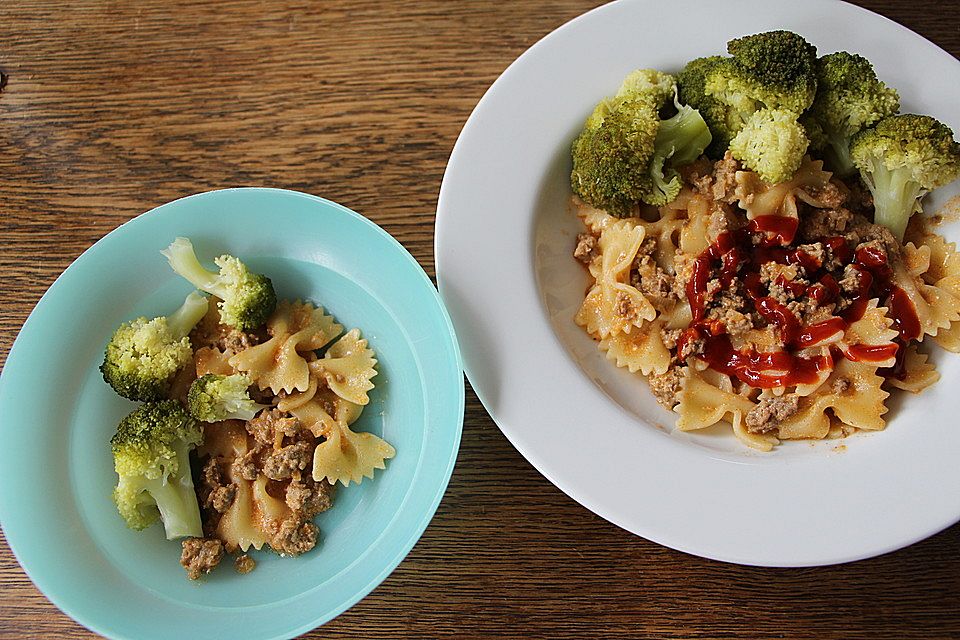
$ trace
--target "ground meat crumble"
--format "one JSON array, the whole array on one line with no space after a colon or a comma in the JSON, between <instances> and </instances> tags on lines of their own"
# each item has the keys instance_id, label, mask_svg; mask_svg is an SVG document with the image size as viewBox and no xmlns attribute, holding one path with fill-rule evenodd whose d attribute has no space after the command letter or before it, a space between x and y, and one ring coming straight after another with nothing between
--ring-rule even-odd
<instances>
[{"instance_id":1,"label":"ground meat crumble","mask_svg":"<svg viewBox=\"0 0 960 640\"><path fill-rule=\"evenodd\" d=\"M747 430L752 433L765 433L775 430L782 422L796 413L799 405L799 397L795 394L788 394L781 397L762 398L756 406L747 413L745 420Z\"/></svg>"},{"instance_id":2,"label":"ground meat crumble","mask_svg":"<svg viewBox=\"0 0 960 640\"><path fill-rule=\"evenodd\" d=\"M186 571L189 579L196 580L213 570L220 562L224 554L224 547L222 541L214 538L187 538L182 541L182 552L180 563Z\"/></svg>"},{"instance_id":3,"label":"ground meat crumble","mask_svg":"<svg viewBox=\"0 0 960 640\"><path fill-rule=\"evenodd\" d=\"M312 549L317 543L319 528L310 520L318 514L330 508L333 501L333 487L325 480L319 482L312 479L310 468L317 440L313 433L303 427L297 418L281 410L274 408L262 411L254 418L243 424L247 435L247 452L227 459L218 455L202 459L197 490L200 502L206 538L185 541L182 564L192 579L213 569L226 551L235 552L215 537L219 522L237 498L238 492L237 482L266 480L265 489L269 495L282 501L290 510L284 518L270 524L264 523L264 535L272 549L284 555L299 555ZM236 559L236 569L242 573L250 572L255 564L252 558L243 554ZM218 428L217 422L205 428Z\"/></svg>"},{"instance_id":4,"label":"ground meat crumble","mask_svg":"<svg viewBox=\"0 0 960 640\"><path fill-rule=\"evenodd\" d=\"M236 557L235 562L235 570L241 574L246 574L251 572L256 567L256 563L254 559L248 555L243 554Z\"/></svg>"},{"instance_id":5,"label":"ground meat crumble","mask_svg":"<svg viewBox=\"0 0 960 640\"><path fill-rule=\"evenodd\" d=\"M574 257L585 265L589 265L598 254L598 243L596 237L588 233L580 233L577 238L577 244L574 253Z\"/></svg>"}]
</instances>

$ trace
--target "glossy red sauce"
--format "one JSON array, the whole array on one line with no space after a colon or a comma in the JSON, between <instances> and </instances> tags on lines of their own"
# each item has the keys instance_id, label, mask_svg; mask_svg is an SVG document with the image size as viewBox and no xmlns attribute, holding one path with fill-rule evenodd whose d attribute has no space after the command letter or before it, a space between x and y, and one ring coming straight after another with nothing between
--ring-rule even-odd
<instances>
[{"instance_id":1,"label":"glossy red sauce","mask_svg":"<svg viewBox=\"0 0 960 640\"><path fill-rule=\"evenodd\" d=\"M871 362L882 362L896 356L899 349L897 344L867 345L860 344L849 347L845 355L849 359L854 361Z\"/></svg>"},{"instance_id":2,"label":"glossy red sauce","mask_svg":"<svg viewBox=\"0 0 960 640\"><path fill-rule=\"evenodd\" d=\"M903 348L911 340L919 337L921 329L915 308L905 292L894 284L893 274L882 251L867 246L856 251L842 236L819 239L843 265L851 264L861 273L860 286L850 297L852 302L839 316L808 326L802 326L795 314L764 291L759 272L761 265L770 262L804 267L811 286L779 278L774 282L788 289L796 298L806 294L822 305L836 300L840 293L837 277L826 270L816 257L797 247L789 247L797 231L797 220L780 216L761 216L751 221L745 229L724 232L696 260L686 291L693 319L678 341L678 348L682 353L689 342L702 339L706 343L702 357L710 367L759 388L815 383L822 373L833 368L835 359L846 357L854 361L883 362L896 355L896 365L879 371L882 375L904 377ZM746 292L756 311L769 325L775 327L787 349L774 352L734 349L721 321L705 319L705 300L708 283L716 277L725 288L738 276L742 278ZM845 353L833 347L829 356L803 357L793 352L814 345L848 328L849 324L861 319L871 298L880 298L899 335L894 344L853 346Z\"/></svg>"},{"instance_id":3,"label":"glossy red sauce","mask_svg":"<svg viewBox=\"0 0 960 640\"><path fill-rule=\"evenodd\" d=\"M747 228L752 233L764 233L768 239L782 245L788 245L793 241L798 227L798 219L786 216L771 216L760 216L750 221Z\"/></svg>"}]
</instances>

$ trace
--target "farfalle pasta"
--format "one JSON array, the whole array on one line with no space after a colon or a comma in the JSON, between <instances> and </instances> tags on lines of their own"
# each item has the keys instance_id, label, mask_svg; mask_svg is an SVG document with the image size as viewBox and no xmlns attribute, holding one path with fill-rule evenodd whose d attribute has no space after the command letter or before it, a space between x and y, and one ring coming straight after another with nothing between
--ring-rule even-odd
<instances>
[{"instance_id":1,"label":"farfalle pasta","mask_svg":"<svg viewBox=\"0 0 960 640\"><path fill-rule=\"evenodd\" d=\"M735 436L748 447L767 452L785 440L837 437L886 428L886 400L894 389L918 393L940 378L925 348L932 343L960 353L960 256L954 246L916 220L901 243L884 227L871 222L871 201L860 188L837 179L820 161L806 157L791 179L772 185L728 155L715 163L702 159L683 169L684 185L672 203L656 208L641 204L631 217L614 217L573 197L573 208L586 229L578 238L573 254L586 268L593 282L573 320L595 339L612 364L647 377L657 401L678 414L677 429L693 432L719 424L729 424Z\"/></svg>"},{"instance_id":2,"label":"farfalle pasta","mask_svg":"<svg viewBox=\"0 0 960 640\"><path fill-rule=\"evenodd\" d=\"M309 383L309 372L306 357L302 354L308 354L325 346L342 331L342 326L336 323L332 316L326 315L321 307L313 307L310 303L281 301L266 323L269 340L241 351L230 359L230 364L237 370L246 374L262 389L269 389L275 393L306 390Z\"/></svg>"},{"instance_id":3,"label":"farfalle pasta","mask_svg":"<svg viewBox=\"0 0 960 640\"><path fill-rule=\"evenodd\" d=\"M204 443L198 451L201 470L198 490L206 537L220 541L227 552L243 553L268 547L284 555L300 555L316 546L319 530L312 518L332 505L336 483L346 486L372 477L397 452L379 436L352 429L370 399L377 373L375 354L357 328L347 331L321 307L300 300L279 302L263 326L238 336L236 330L220 324L217 307L211 305L201 331L195 333L193 376L244 374L250 383L249 393L262 407L251 420L228 420L204 425Z\"/></svg>"}]
</instances>

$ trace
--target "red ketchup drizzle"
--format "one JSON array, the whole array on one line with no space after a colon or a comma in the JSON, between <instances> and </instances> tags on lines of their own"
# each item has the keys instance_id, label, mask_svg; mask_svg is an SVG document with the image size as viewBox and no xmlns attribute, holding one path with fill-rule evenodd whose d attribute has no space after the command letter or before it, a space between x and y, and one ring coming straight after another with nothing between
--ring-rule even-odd
<instances>
[{"instance_id":1,"label":"red ketchup drizzle","mask_svg":"<svg viewBox=\"0 0 960 640\"><path fill-rule=\"evenodd\" d=\"M845 357L851 360L871 363L882 362L896 355L900 350L898 344L892 344L870 345L859 344L849 347Z\"/></svg>"},{"instance_id":2,"label":"red ketchup drizzle","mask_svg":"<svg viewBox=\"0 0 960 640\"><path fill-rule=\"evenodd\" d=\"M768 239L776 242L782 245L787 245L792 242L796 233L798 226L798 219L786 216L760 216L750 221L747 228L750 233L763 233Z\"/></svg>"},{"instance_id":3,"label":"red ketchup drizzle","mask_svg":"<svg viewBox=\"0 0 960 640\"><path fill-rule=\"evenodd\" d=\"M795 237L798 224L796 219L780 216L761 216L751 221L745 229L724 232L696 260L686 291L693 318L691 326L683 331L678 341L678 351L683 352L691 341L704 340L702 357L711 368L734 377L755 387L762 388L814 383L823 372L833 368L835 359L846 357L852 361L883 362L896 355L896 365L877 371L882 375L902 378L905 374L903 359L906 343L920 336L921 326L914 307L905 291L896 286L884 252L872 247L864 247L855 251L843 237L827 237L819 240L841 264L851 264L861 275L858 290L850 295L851 303L838 317L803 327L795 314L767 294L760 280L759 269L762 264L772 262L803 267L813 284L794 283L781 276L774 282L798 297L805 294L823 305L839 298L840 288L834 275L824 270L820 261L801 249L788 247ZM759 315L777 330L787 350L760 353L754 349L735 350L720 320L705 320L705 293L715 271L722 287L728 286L738 275L742 277L745 290ZM803 357L790 352L815 345L840 332L862 317L871 298L879 298L885 306L899 335L893 344L852 346L844 353L832 347L828 356Z\"/></svg>"}]
</instances>

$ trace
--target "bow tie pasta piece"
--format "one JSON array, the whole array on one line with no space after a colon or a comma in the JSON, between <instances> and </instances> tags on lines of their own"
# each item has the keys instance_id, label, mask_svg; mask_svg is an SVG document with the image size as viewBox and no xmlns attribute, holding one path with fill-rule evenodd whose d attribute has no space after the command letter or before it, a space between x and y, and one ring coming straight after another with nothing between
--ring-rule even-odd
<instances>
[{"instance_id":1,"label":"bow tie pasta piece","mask_svg":"<svg viewBox=\"0 0 960 640\"><path fill-rule=\"evenodd\" d=\"M882 430L886 426L882 416L887 410L884 400L890 395L881 388L884 379L876 373L876 365L841 359L829 379L814 393L800 400L800 405L796 414L779 424L779 434L782 439L825 438L831 429L831 418L826 412L829 408L835 417L843 424L865 430Z\"/></svg>"},{"instance_id":2,"label":"bow tie pasta piece","mask_svg":"<svg viewBox=\"0 0 960 640\"><path fill-rule=\"evenodd\" d=\"M645 232L643 227L625 220L609 224L601 234L599 244L601 251L601 266L597 283L588 294L575 318L578 325L585 327L588 332L602 339L613 333L623 332L629 333L633 327L639 327L644 320L653 320L656 316L656 309L639 290L630 285L630 271L644 238Z\"/></svg>"},{"instance_id":3,"label":"bow tie pasta piece","mask_svg":"<svg viewBox=\"0 0 960 640\"><path fill-rule=\"evenodd\" d=\"M893 328L893 320L887 316L888 309L884 307L878 307L878 299L874 298L868 301L867 307L861 318L850 325L837 345L848 358L857 360L856 351L857 346L870 347L879 347L890 346L891 352L886 360L870 360L870 364L876 367L893 367L896 361L896 353L893 349L894 341L899 335L898 331Z\"/></svg>"},{"instance_id":4,"label":"bow tie pasta piece","mask_svg":"<svg viewBox=\"0 0 960 640\"><path fill-rule=\"evenodd\" d=\"M599 348L605 351L608 359L616 363L618 367L626 368L632 373L639 371L644 375L663 374L668 368L670 364L670 353L664 344L661 332L664 324L663 318L659 317L652 322L646 322L640 327L629 333L620 333L612 334L598 344Z\"/></svg>"},{"instance_id":5,"label":"bow tie pasta piece","mask_svg":"<svg viewBox=\"0 0 960 640\"><path fill-rule=\"evenodd\" d=\"M763 181L756 173L749 171L736 171L736 181L735 196L741 209L745 210L748 221L764 216L774 216L785 217L799 222L797 199L813 207L824 208L828 206L826 199L821 198L818 194L825 193L830 186L831 173L823 170L823 162L806 157L800 167L791 180L770 185Z\"/></svg>"},{"instance_id":6,"label":"bow tie pasta piece","mask_svg":"<svg viewBox=\"0 0 960 640\"><path fill-rule=\"evenodd\" d=\"M309 368L313 373L323 378L329 388L342 398L359 405L365 405L369 403L368 391L375 387L371 380L378 373L374 367L377 363L373 350L368 348L368 342L360 336L359 329L352 329L329 348L323 358L310 363Z\"/></svg>"},{"instance_id":7,"label":"bow tie pasta piece","mask_svg":"<svg viewBox=\"0 0 960 640\"><path fill-rule=\"evenodd\" d=\"M322 387L312 397L290 409L290 413L299 420L302 427L309 430L317 437L324 437L331 432L336 423L341 422L351 426L362 414L364 406L345 400L328 388Z\"/></svg>"},{"instance_id":8,"label":"bow tie pasta piece","mask_svg":"<svg viewBox=\"0 0 960 640\"><path fill-rule=\"evenodd\" d=\"M746 397L719 388L702 379L697 372L690 370L681 384L681 389L675 410L679 415L677 426L682 432L703 429L714 425L724 420L729 419L736 437L750 447L763 451L769 451L780 441L772 434L749 433L744 426L744 417L756 405Z\"/></svg>"},{"instance_id":9,"label":"bow tie pasta piece","mask_svg":"<svg viewBox=\"0 0 960 640\"><path fill-rule=\"evenodd\" d=\"M373 479L374 469L385 469L385 460L395 456L395 449L387 442L371 433L352 431L345 422L340 421L335 424L326 441L318 445L314 453L313 466L313 477L317 482L325 479L332 484L339 482L346 487L352 482L360 483L364 477Z\"/></svg>"},{"instance_id":10,"label":"bow tie pasta piece","mask_svg":"<svg viewBox=\"0 0 960 640\"><path fill-rule=\"evenodd\" d=\"M230 421L218 422L205 425L205 440L198 452L201 458L209 456L211 460L219 462L231 484L236 485L236 491L232 502L220 518L216 528L216 537L222 540L227 550L231 552L238 550L247 551L251 546L259 550L267 541L267 537L255 524L254 496L252 483L239 474L232 461L243 457L249 450L247 432L242 421Z\"/></svg>"},{"instance_id":11,"label":"bow tie pasta piece","mask_svg":"<svg viewBox=\"0 0 960 640\"><path fill-rule=\"evenodd\" d=\"M907 297L914 306L921 330L920 339L925 335L929 335L935 338L941 330L949 330L952 324L960 321L960 299L948 290L941 288L936 284L927 284L922 277L911 276L902 264L898 264L893 269L895 282L905 293Z\"/></svg>"},{"instance_id":12,"label":"bow tie pasta piece","mask_svg":"<svg viewBox=\"0 0 960 640\"><path fill-rule=\"evenodd\" d=\"M904 246L905 258L926 251L928 258L925 270L911 270L911 275L918 275L924 283L933 287L942 294L948 294L960 300L960 253L957 252L955 243L949 243L940 235L931 232L907 233L913 241ZM933 337L938 344L945 349L955 353L960 352L960 321L954 319L949 326L940 328Z\"/></svg>"},{"instance_id":13,"label":"bow tie pasta piece","mask_svg":"<svg viewBox=\"0 0 960 640\"><path fill-rule=\"evenodd\" d=\"M573 201L573 205L576 209L576 214L592 234L596 236L600 235L606 227L616 222L617 218L600 209L595 208L585 203L575 196Z\"/></svg>"},{"instance_id":14,"label":"bow tie pasta piece","mask_svg":"<svg viewBox=\"0 0 960 640\"><path fill-rule=\"evenodd\" d=\"M315 307L309 303L282 301L266 324L271 337L268 341L244 350L230 358L230 364L238 370L245 373L262 389L269 389L275 393L283 392L304 391L308 389L310 375L306 359L300 352L309 353L324 346L343 330L331 316L325 314L322 307Z\"/></svg>"},{"instance_id":15,"label":"bow tie pasta piece","mask_svg":"<svg viewBox=\"0 0 960 640\"><path fill-rule=\"evenodd\" d=\"M938 381L940 377L933 364L929 362L927 354L921 353L916 344L911 344L906 349L903 366L904 372L902 379L895 376L888 379L891 386L914 393L918 393Z\"/></svg>"}]
</instances>

